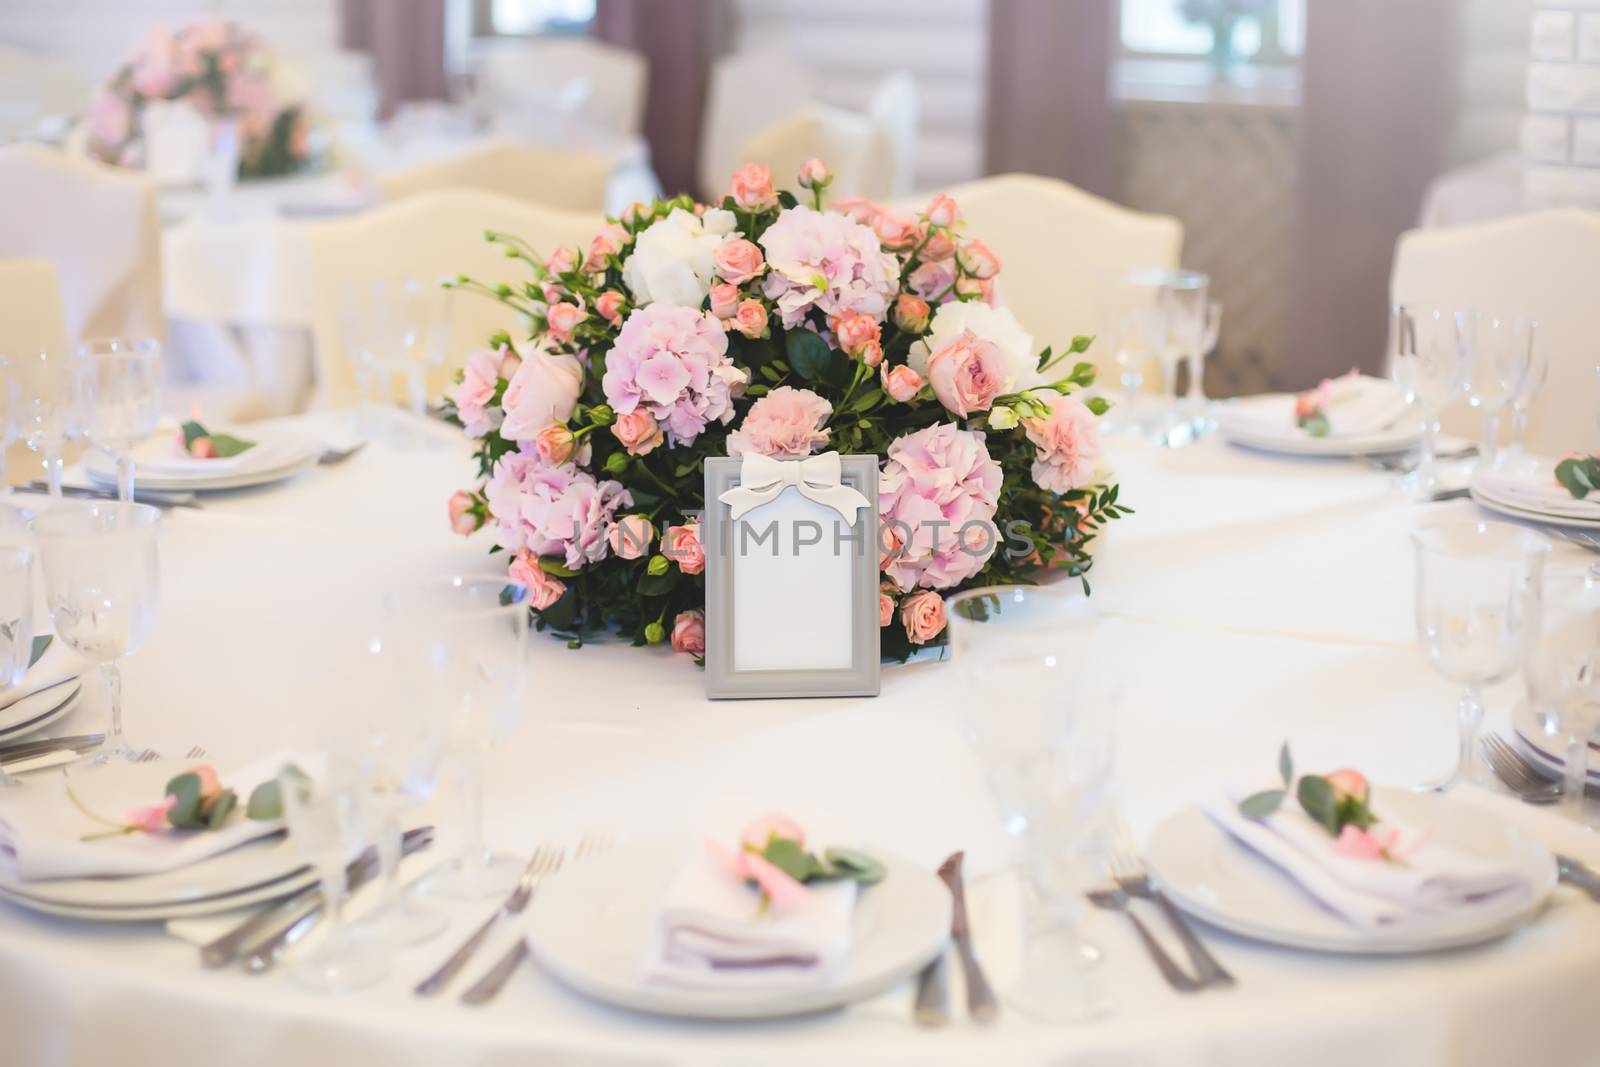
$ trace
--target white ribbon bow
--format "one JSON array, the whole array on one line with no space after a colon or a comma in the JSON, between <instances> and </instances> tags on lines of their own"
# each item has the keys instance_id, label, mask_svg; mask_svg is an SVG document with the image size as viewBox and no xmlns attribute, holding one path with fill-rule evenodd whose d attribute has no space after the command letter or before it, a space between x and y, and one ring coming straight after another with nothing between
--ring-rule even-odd
<instances>
[{"instance_id":1,"label":"white ribbon bow","mask_svg":"<svg viewBox=\"0 0 1600 1067\"><path fill-rule=\"evenodd\" d=\"M740 473L741 484L720 494L719 500L730 505L732 519L737 520L751 510L774 500L789 486L795 486L803 496L839 512L846 521L853 523L856 510L871 505L866 497L854 488L842 484L841 456L836 452L830 452L799 460L778 460L758 454L745 454Z\"/></svg>"}]
</instances>

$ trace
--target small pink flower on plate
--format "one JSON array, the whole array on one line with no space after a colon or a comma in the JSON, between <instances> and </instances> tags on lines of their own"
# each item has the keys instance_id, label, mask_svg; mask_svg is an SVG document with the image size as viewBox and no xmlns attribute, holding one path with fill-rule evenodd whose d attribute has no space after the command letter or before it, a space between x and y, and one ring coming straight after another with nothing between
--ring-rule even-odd
<instances>
[{"instance_id":1,"label":"small pink flower on plate","mask_svg":"<svg viewBox=\"0 0 1600 1067\"><path fill-rule=\"evenodd\" d=\"M131 828L150 833L158 832L167 827L167 816L176 803L178 797L169 794L160 803L146 807L134 809L128 812L125 820Z\"/></svg>"}]
</instances>

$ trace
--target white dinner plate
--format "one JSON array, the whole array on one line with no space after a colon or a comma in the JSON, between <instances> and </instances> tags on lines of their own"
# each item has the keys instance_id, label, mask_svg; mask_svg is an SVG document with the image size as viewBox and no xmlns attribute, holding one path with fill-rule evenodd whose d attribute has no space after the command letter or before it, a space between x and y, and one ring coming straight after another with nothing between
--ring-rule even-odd
<instances>
[{"instance_id":1,"label":"white dinner plate","mask_svg":"<svg viewBox=\"0 0 1600 1067\"><path fill-rule=\"evenodd\" d=\"M1471 498L1478 504L1488 510L1514 518L1548 524L1587 529L1600 529L1600 518L1587 518L1569 513L1542 511L1496 493L1492 486L1486 486L1475 478L1469 488Z\"/></svg>"},{"instance_id":2,"label":"white dinner plate","mask_svg":"<svg viewBox=\"0 0 1600 1067\"><path fill-rule=\"evenodd\" d=\"M67 678L17 700L0 710L0 741L42 725L41 718L70 702L81 688L81 678Z\"/></svg>"},{"instance_id":3,"label":"white dinner plate","mask_svg":"<svg viewBox=\"0 0 1600 1067\"><path fill-rule=\"evenodd\" d=\"M73 709L81 692L81 679L72 679L57 686L51 687L27 699L31 701L34 697L49 697L43 702L50 705L42 713L0 731L0 743L7 743L21 739L57 721Z\"/></svg>"},{"instance_id":4,"label":"white dinner plate","mask_svg":"<svg viewBox=\"0 0 1600 1067\"><path fill-rule=\"evenodd\" d=\"M1438 796L1416 795L1393 789L1374 790L1373 808L1428 832L1431 838L1515 869L1535 889L1530 898L1506 900L1502 905L1486 905L1425 927L1380 931L1362 931L1322 907L1282 870L1236 841L1195 806L1169 817L1152 833L1146 856L1152 874L1178 908L1206 922L1244 937L1288 947L1343 954L1412 954L1466 946L1503 937L1537 915L1556 882L1556 864L1549 850L1491 813Z\"/></svg>"},{"instance_id":5,"label":"white dinner plate","mask_svg":"<svg viewBox=\"0 0 1600 1067\"><path fill-rule=\"evenodd\" d=\"M6 900L33 911L65 917L101 922L143 922L200 917L281 899L314 885L318 879L313 872L305 871L295 876L271 882L265 885L233 894L225 894L178 903L157 904L144 906L106 907L80 906L21 895L0 884L0 900Z\"/></svg>"},{"instance_id":6,"label":"white dinner plate","mask_svg":"<svg viewBox=\"0 0 1600 1067\"><path fill-rule=\"evenodd\" d=\"M1291 414L1293 397L1288 394L1269 394L1235 400L1223 405L1218 415L1218 428L1224 439L1234 444L1257 450L1290 455L1340 457L1404 452L1416 447L1420 440L1420 429L1406 421L1396 426L1368 434L1313 437L1293 424ZM1270 429L1259 416L1260 409L1273 410L1280 407L1285 409L1285 422L1281 432Z\"/></svg>"},{"instance_id":7,"label":"white dinner plate","mask_svg":"<svg viewBox=\"0 0 1600 1067\"><path fill-rule=\"evenodd\" d=\"M257 446L259 454L253 449L240 456L238 462L216 470L166 468L150 473L140 470L136 462L135 476L138 485L147 489L161 491L207 491L237 489L269 484L293 477L317 465L322 452L321 444L313 439L291 434L275 434L262 440ZM108 487L116 486L116 473L113 461L103 453L91 452L85 457L84 470L92 482ZM146 447L166 447L158 442L147 442Z\"/></svg>"},{"instance_id":8,"label":"white dinner plate","mask_svg":"<svg viewBox=\"0 0 1600 1067\"><path fill-rule=\"evenodd\" d=\"M1564 773L1566 740L1565 735L1553 736L1545 733L1543 717L1523 701L1512 710L1513 729L1524 753L1547 770L1552 780L1559 780ZM1590 741L1589 782L1600 785L1600 744Z\"/></svg>"},{"instance_id":9,"label":"white dinner plate","mask_svg":"<svg viewBox=\"0 0 1600 1067\"><path fill-rule=\"evenodd\" d=\"M883 863L887 872L880 884L862 889L855 910L851 954L844 973L828 985L800 989L739 991L692 989L640 977L655 911L685 853L682 840L639 841L574 864L542 883L530 906L526 930L535 958L559 980L581 993L618 1006L652 1014L705 1019L744 1019L788 1016L816 1012L868 998L886 990L919 971L943 949L948 939L952 905L950 895L935 873L896 856L871 848L865 850Z\"/></svg>"}]
</instances>

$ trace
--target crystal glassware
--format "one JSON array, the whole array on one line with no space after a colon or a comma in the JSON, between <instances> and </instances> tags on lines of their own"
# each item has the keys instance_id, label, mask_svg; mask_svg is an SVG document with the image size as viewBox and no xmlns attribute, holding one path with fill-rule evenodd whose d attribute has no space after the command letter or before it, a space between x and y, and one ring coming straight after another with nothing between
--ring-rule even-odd
<instances>
[{"instance_id":1,"label":"crystal glassware","mask_svg":"<svg viewBox=\"0 0 1600 1067\"><path fill-rule=\"evenodd\" d=\"M1215 349L1219 341L1222 317L1222 304L1215 300L1207 302L1204 330L1198 346L1190 356L1189 379L1186 398L1186 412L1190 421L1191 439L1201 436L1215 428L1215 424L1208 411L1208 401L1204 391L1204 378L1205 360Z\"/></svg>"},{"instance_id":2,"label":"crystal glassware","mask_svg":"<svg viewBox=\"0 0 1600 1067\"><path fill-rule=\"evenodd\" d=\"M1537 466L1537 460L1527 455L1523 446L1530 409L1547 384L1549 369L1549 358L1544 346L1536 344L1530 348L1529 365L1520 386L1511 401L1511 422L1508 447L1500 452L1499 458L1502 468L1529 471Z\"/></svg>"},{"instance_id":3,"label":"crystal glassware","mask_svg":"<svg viewBox=\"0 0 1600 1067\"><path fill-rule=\"evenodd\" d=\"M444 725L448 748L457 765L465 811L462 829L463 848L452 871L428 878L430 893L475 899L506 893L518 878L523 864L514 856L491 852L483 841L482 755L493 741L509 734L521 714L524 692L526 637L529 625L526 591L502 575L459 575L404 585L389 592L385 610L390 623L385 641L391 643L406 685L426 716Z\"/></svg>"},{"instance_id":4,"label":"crystal glassware","mask_svg":"<svg viewBox=\"0 0 1600 1067\"><path fill-rule=\"evenodd\" d=\"M160 513L154 506L126 503L96 502L57 507L36 517L32 523L45 580L46 599L58 639L100 668L108 710L107 740L91 762L96 765L137 756L123 733L120 658L138 651L155 626L159 592L158 542Z\"/></svg>"},{"instance_id":5,"label":"crystal glassware","mask_svg":"<svg viewBox=\"0 0 1600 1067\"><path fill-rule=\"evenodd\" d=\"M1105 1013L1111 1004L1093 976L1101 952L1080 937L1085 890L1102 877L1118 822L1114 792L1114 731L1121 691L1106 631L1086 599L1070 591L1035 587L995 587L969 591L951 598L947 605L954 670L959 688L964 728L1008 832L1020 848L1023 880L1027 889L1023 959L1017 981L1005 994L1020 1011L1044 1021L1075 1021Z\"/></svg>"},{"instance_id":6,"label":"crystal glassware","mask_svg":"<svg viewBox=\"0 0 1600 1067\"><path fill-rule=\"evenodd\" d=\"M1408 478L1414 499L1429 500L1438 488L1436 445L1441 412L1463 392L1470 357L1467 312L1396 304L1392 311L1388 363L1388 373L1423 419L1419 462Z\"/></svg>"},{"instance_id":7,"label":"crystal glassware","mask_svg":"<svg viewBox=\"0 0 1600 1067\"><path fill-rule=\"evenodd\" d=\"M1476 757L1477 739L1484 711L1481 688L1507 679L1525 664L1539 633L1542 571L1552 543L1531 530L1517 525L1457 520L1413 530L1416 561L1415 612L1419 642L1436 671L1465 689L1457 707L1459 749L1455 769L1448 777L1420 788L1431 791L1448 789L1464 781L1483 781Z\"/></svg>"},{"instance_id":8,"label":"crystal glassware","mask_svg":"<svg viewBox=\"0 0 1600 1067\"><path fill-rule=\"evenodd\" d=\"M83 431L83 397L85 385L81 358L75 350L39 349L8 355L9 369L15 378L16 390L15 420L18 434L41 459L51 495L60 498L64 451L69 443L79 438Z\"/></svg>"},{"instance_id":9,"label":"crystal glassware","mask_svg":"<svg viewBox=\"0 0 1600 1067\"><path fill-rule=\"evenodd\" d=\"M0 693L6 692L21 682L31 664L34 628L33 552L21 547L0 546ZM0 766L0 787L17 784Z\"/></svg>"},{"instance_id":10,"label":"crystal glassware","mask_svg":"<svg viewBox=\"0 0 1600 1067\"><path fill-rule=\"evenodd\" d=\"M1471 356L1467 366L1465 391L1471 405L1482 417L1481 465L1485 470L1499 467L1498 445L1502 413L1521 392L1531 367L1537 327L1535 322L1526 316L1506 315L1476 311L1460 313L1465 339L1462 350Z\"/></svg>"},{"instance_id":11,"label":"crystal glassware","mask_svg":"<svg viewBox=\"0 0 1600 1067\"><path fill-rule=\"evenodd\" d=\"M1572 819L1592 829L1598 828L1594 806L1587 802L1585 790L1593 755L1591 749L1600 745L1600 564L1580 570L1551 568L1545 572L1541 630L1524 673L1528 701L1547 735L1565 739L1563 802Z\"/></svg>"},{"instance_id":12,"label":"crystal glassware","mask_svg":"<svg viewBox=\"0 0 1600 1067\"><path fill-rule=\"evenodd\" d=\"M84 423L90 442L115 457L119 500L133 500L135 471L132 450L155 431L160 414L161 343L155 339L112 338L87 342L80 346L84 387Z\"/></svg>"},{"instance_id":13,"label":"crystal glassware","mask_svg":"<svg viewBox=\"0 0 1600 1067\"><path fill-rule=\"evenodd\" d=\"M1192 442L1189 405L1178 390L1178 369L1187 363L1192 377L1198 369L1206 339L1211 304L1208 298L1209 276L1196 271L1172 270L1159 273L1156 278L1160 291L1159 299L1167 334L1161 349L1165 385L1170 411L1166 424L1157 428L1160 444L1183 445Z\"/></svg>"},{"instance_id":14,"label":"crystal glassware","mask_svg":"<svg viewBox=\"0 0 1600 1067\"><path fill-rule=\"evenodd\" d=\"M356 384L358 417L363 419L380 405L381 392L378 382L378 355L386 329L385 322L386 308L383 299L382 283L370 281L342 281L339 292L339 325L341 346L352 368Z\"/></svg>"},{"instance_id":15,"label":"crystal glassware","mask_svg":"<svg viewBox=\"0 0 1600 1067\"><path fill-rule=\"evenodd\" d=\"M427 376L429 371L442 365L448 353L453 292L437 283L410 278L381 282L387 329L379 353L379 360L401 376L406 384L407 407L417 417L425 416L427 405Z\"/></svg>"}]
</instances>

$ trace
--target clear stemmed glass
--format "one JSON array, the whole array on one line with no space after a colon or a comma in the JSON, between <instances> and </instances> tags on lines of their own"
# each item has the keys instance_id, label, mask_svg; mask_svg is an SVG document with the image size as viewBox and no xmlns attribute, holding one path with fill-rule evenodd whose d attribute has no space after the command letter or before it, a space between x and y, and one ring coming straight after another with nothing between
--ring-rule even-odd
<instances>
[{"instance_id":1,"label":"clear stemmed glass","mask_svg":"<svg viewBox=\"0 0 1600 1067\"><path fill-rule=\"evenodd\" d=\"M10 447L18 438L18 423L21 392L16 374L12 368L10 359L0 355L0 404L4 404L0 416L0 484L5 484L5 456Z\"/></svg>"},{"instance_id":2,"label":"clear stemmed glass","mask_svg":"<svg viewBox=\"0 0 1600 1067\"><path fill-rule=\"evenodd\" d=\"M119 500L130 501L134 498L134 473L133 448L155 431L160 413L161 342L152 338L135 339L113 338L87 342L80 346L85 384L85 419L87 434L92 443L115 456Z\"/></svg>"},{"instance_id":3,"label":"clear stemmed glass","mask_svg":"<svg viewBox=\"0 0 1600 1067\"><path fill-rule=\"evenodd\" d=\"M482 759L489 743L510 733L521 712L524 690L526 637L529 623L525 590L502 575L467 575L447 577L403 586L390 592L385 612L393 628L385 641L391 642L406 683L427 714L446 726L449 750L458 765L466 813L461 854L450 872L429 877L429 891L448 896L476 899L505 893L517 880L522 864L514 857L489 851L483 839Z\"/></svg>"},{"instance_id":4,"label":"clear stemmed glass","mask_svg":"<svg viewBox=\"0 0 1600 1067\"><path fill-rule=\"evenodd\" d=\"M1463 391L1470 357L1466 312L1402 305L1393 307L1389 343L1389 374L1423 418L1419 463L1408 479L1413 496L1421 501L1431 498L1437 488L1436 444L1441 412Z\"/></svg>"},{"instance_id":5,"label":"clear stemmed glass","mask_svg":"<svg viewBox=\"0 0 1600 1067\"><path fill-rule=\"evenodd\" d=\"M344 923L347 863L366 846L359 771L351 757L331 753L321 774L310 780L288 771L278 777L288 835L300 855L318 873L324 904L326 930L316 952L294 967L295 979L318 992L343 993L365 988L381 980L388 972L388 958L379 943L355 934Z\"/></svg>"},{"instance_id":6,"label":"clear stemmed glass","mask_svg":"<svg viewBox=\"0 0 1600 1067\"><path fill-rule=\"evenodd\" d=\"M1198 369L1207 333L1210 303L1208 299L1209 277L1197 271L1175 270L1159 274L1160 303L1168 333L1161 348L1165 388L1168 394L1171 414L1165 425L1158 428L1158 436L1163 444L1187 444L1193 437L1188 434L1173 435L1173 431L1185 426L1187 404L1178 391L1178 367L1186 362L1192 374Z\"/></svg>"},{"instance_id":7,"label":"clear stemmed glass","mask_svg":"<svg viewBox=\"0 0 1600 1067\"><path fill-rule=\"evenodd\" d=\"M1022 1012L1047 1021L1076 1021L1108 1012L1111 1004L1092 976L1101 952L1080 937L1085 890L1103 875L1117 821L1114 791L1114 728L1120 693L1104 631L1085 598L1066 591L1032 587L996 587L960 593L948 602L953 662L962 700L964 726L1009 833L1021 848L1023 877L1028 889L1024 958L1016 984L1005 994Z\"/></svg>"},{"instance_id":8,"label":"clear stemmed glass","mask_svg":"<svg viewBox=\"0 0 1600 1067\"><path fill-rule=\"evenodd\" d=\"M58 637L77 653L98 664L107 699L109 723L106 742L92 762L96 765L137 756L123 733L119 658L137 652L155 626L159 590L158 540L160 512L152 506L128 503L99 502L49 510L32 520L45 580L46 599Z\"/></svg>"},{"instance_id":9,"label":"clear stemmed glass","mask_svg":"<svg viewBox=\"0 0 1600 1067\"><path fill-rule=\"evenodd\" d=\"M33 554L27 548L0 546L0 693L7 691L21 682L31 663L34 632ZM17 784L0 766L0 787Z\"/></svg>"},{"instance_id":10,"label":"clear stemmed glass","mask_svg":"<svg viewBox=\"0 0 1600 1067\"><path fill-rule=\"evenodd\" d=\"M16 421L19 435L41 459L51 495L60 498L64 451L68 444L83 434L82 413L84 386L82 359L75 351L42 349L11 355L8 360L17 385Z\"/></svg>"},{"instance_id":11,"label":"clear stemmed glass","mask_svg":"<svg viewBox=\"0 0 1600 1067\"><path fill-rule=\"evenodd\" d=\"M442 365L448 350L452 291L438 284L405 277L384 282L384 304L386 308L388 332L379 357L405 379L408 409L419 417L426 415L428 370Z\"/></svg>"},{"instance_id":12,"label":"clear stemmed glass","mask_svg":"<svg viewBox=\"0 0 1600 1067\"><path fill-rule=\"evenodd\" d=\"M379 385L378 353L387 329L382 283L367 280L341 282L339 306L340 337L345 356L352 366L357 388L357 419L364 423L380 405L382 392Z\"/></svg>"},{"instance_id":13,"label":"clear stemmed glass","mask_svg":"<svg viewBox=\"0 0 1600 1067\"><path fill-rule=\"evenodd\" d=\"M1525 672L1527 699L1549 733L1566 739L1563 799L1567 811L1578 823L1596 828L1585 793L1593 745L1600 745L1600 564L1578 571L1571 568L1547 571L1544 582L1543 622Z\"/></svg>"},{"instance_id":14,"label":"clear stemmed glass","mask_svg":"<svg viewBox=\"0 0 1600 1067\"><path fill-rule=\"evenodd\" d=\"M1500 465L1498 442L1502 411L1520 394L1530 369L1535 346L1536 322L1524 316L1509 316L1477 311L1462 313L1462 327L1468 339L1463 349L1472 355L1467 370L1466 392L1470 403L1483 416L1483 438L1481 446L1481 468L1494 469Z\"/></svg>"},{"instance_id":15,"label":"clear stemmed glass","mask_svg":"<svg viewBox=\"0 0 1600 1067\"><path fill-rule=\"evenodd\" d=\"M1204 376L1205 360L1218 344L1222 318L1222 304L1217 301L1208 301L1206 305L1204 328L1200 342L1190 356L1190 373L1187 392L1186 405L1191 427L1191 440L1203 435L1214 428L1214 422L1207 412L1207 399L1204 392Z\"/></svg>"},{"instance_id":16,"label":"clear stemmed glass","mask_svg":"<svg viewBox=\"0 0 1600 1067\"><path fill-rule=\"evenodd\" d=\"M1446 778L1421 788L1430 791L1446 790L1462 782L1483 780L1475 755L1483 713L1481 687L1507 679L1524 665L1539 632L1542 570L1552 543L1528 528L1509 524L1455 521L1423 527L1412 532L1417 564L1415 603L1418 638L1431 663L1444 677L1465 687L1458 705L1459 749L1455 770Z\"/></svg>"},{"instance_id":17,"label":"clear stemmed glass","mask_svg":"<svg viewBox=\"0 0 1600 1067\"><path fill-rule=\"evenodd\" d=\"M1526 454L1523 445L1530 410L1547 383L1549 371L1549 358L1544 346L1536 344L1531 347L1529 365L1520 386L1511 402L1511 424L1508 447L1500 452L1501 467L1516 467L1525 469L1536 462Z\"/></svg>"}]
</instances>

